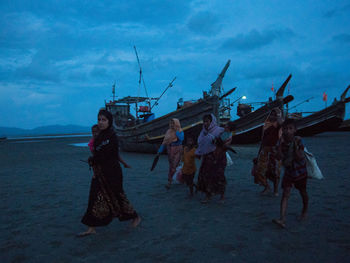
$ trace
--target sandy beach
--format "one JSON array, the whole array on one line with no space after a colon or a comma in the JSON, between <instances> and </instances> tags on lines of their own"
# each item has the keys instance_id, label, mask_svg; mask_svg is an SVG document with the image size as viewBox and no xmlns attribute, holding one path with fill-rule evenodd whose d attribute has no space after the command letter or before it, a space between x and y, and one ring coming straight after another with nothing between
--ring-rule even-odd
<instances>
[{"instance_id":1,"label":"sandy beach","mask_svg":"<svg viewBox=\"0 0 350 263\"><path fill-rule=\"evenodd\" d=\"M109 226L97 229L99 234L77 239L76 234L86 229L80 222L87 206L90 181L92 174L86 163L79 161L88 159L89 153L88 147L78 147L70 144L87 142L89 138L60 138L41 140L8 141L0 143L0 201L1 217L0 262L270 262L350 262L350 132L338 132L321 134L317 136L303 139L305 145L316 157L326 180L308 180L308 190L310 199L308 220L301 223L296 220L302 205L298 192L294 189L290 198L287 213L287 230L279 228L270 221L279 216L280 197L266 196L262 197L258 194L262 189L254 184L250 172L253 158L257 155L258 145L236 146L237 155L231 154L234 164L226 169L227 185L225 204L221 204L216 196L208 205L199 203L203 196L199 193L190 200L186 186L176 184L169 190L165 189L168 165L166 156L161 156L155 171L149 172L154 155L131 153L122 153L123 157L133 168L124 170L124 189L129 199L143 220L138 228L132 229L127 222L113 221Z\"/></svg>"}]
</instances>

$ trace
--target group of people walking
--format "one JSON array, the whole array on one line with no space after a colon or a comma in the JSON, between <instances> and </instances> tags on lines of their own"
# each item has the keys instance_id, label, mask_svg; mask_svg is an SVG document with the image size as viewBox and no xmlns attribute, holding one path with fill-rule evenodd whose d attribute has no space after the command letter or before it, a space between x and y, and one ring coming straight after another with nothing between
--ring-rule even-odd
<instances>
[{"instance_id":1,"label":"group of people walking","mask_svg":"<svg viewBox=\"0 0 350 263\"><path fill-rule=\"evenodd\" d=\"M226 147L231 143L232 133L230 129L230 125L228 125L228 132L223 128L218 126L216 118L213 114L208 114L203 117L203 128L199 135L197 142L197 147L195 147L194 139L190 136L185 139L185 147L182 146L184 138L184 135L178 119L172 119L170 123L164 139L158 151L159 155L166 146L167 150L169 163L168 181L167 188L170 188L175 172L181 160L183 160L182 173L183 182L189 186L191 197L195 186L197 191L205 193L206 197L201 203L207 203L213 195L220 195L220 199L224 201L224 196L226 184L226 179L224 174L226 166ZM194 176L196 171L195 158L202 159L201 165L199 171L197 184L194 184ZM173 138L171 141L169 138Z\"/></svg>"},{"instance_id":2,"label":"group of people walking","mask_svg":"<svg viewBox=\"0 0 350 263\"><path fill-rule=\"evenodd\" d=\"M182 180L189 188L191 197L195 189L205 194L205 198L200 202L207 203L215 195L220 195L220 201L224 201L226 185L225 170L227 163L227 152L230 148L234 126L229 122L224 128L217 125L216 117L212 114L208 114L203 117L203 127L198 137L196 146L193 136L185 137L179 119L171 119L163 141L158 151L158 155L167 150L169 166L167 189L171 188L173 177L181 160L183 161L182 171ZM87 210L81 222L88 226L87 230L78 236L84 236L96 233L95 227L108 225L114 217L122 221L131 220L134 227L139 225L141 219L128 200L123 189L123 180L121 164L126 168L131 168L120 156L118 144L118 139L113 130L113 118L110 112L101 109L98 114L98 124L92 127L93 136L89 144L92 155L89 159L89 163L94 173L91 183ZM281 166L285 167L285 174L282 182L283 194L281 202L281 217L272 221L282 227L285 227L287 202L293 185L299 190L303 200L302 220L306 217L308 205L308 198L306 190L307 176L305 158L303 153L304 147L300 138L295 136L296 129L293 120L283 120L281 112L277 107L270 113L264 124L262 140L258 155L254 160L252 172L255 183L264 186L263 195L270 191L268 180L273 181L274 193L277 197ZM195 158L201 159L197 183L193 183L196 170Z\"/></svg>"},{"instance_id":3,"label":"group of people walking","mask_svg":"<svg viewBox=\"0 0 350 263\"><path fill-rule=\"evenodd\" d=\"M270 113L265 122L263 128L263 132L261 144L257 157L253 161L254 163L252 171L254 178L254 182L264 187L261 193L263 195L271 191L268 180L273 182L274 195L278 197L278 190L280 179L281 168L284 167L284 175L281 184L283 191L280 207L280 218L271 220L284 229L286 226L286 213L288 201L293 186L298 190L302 198L303 207L299 219L302 220L306 219L308 208L307 179L307 175L306 158L304 152L304 145L300 137L295 136L297 130L294 119L287 119L283 120L282 114L280 108L274 108Z\"/></svg>"}]
</instances>

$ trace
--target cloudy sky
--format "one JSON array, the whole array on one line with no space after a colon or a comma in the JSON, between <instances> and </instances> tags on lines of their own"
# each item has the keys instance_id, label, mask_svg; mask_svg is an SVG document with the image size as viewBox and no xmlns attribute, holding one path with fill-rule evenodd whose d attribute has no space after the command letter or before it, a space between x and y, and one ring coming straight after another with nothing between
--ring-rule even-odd
<instances>
[{"instance_id":1,"label":"cloudy sky","mask_svg":"<svg viewBox=\"0 0 350 263\"><path fill-rule=\"evenodd\" d=\"M130 95L145 95L144 90L138 91L138 66L133 47L137 47L149 96L159 96L171 80L176 76L175 84L161 99L155 113L159 116L175 109L177 99L181 97L187 100L199 98L204 90L208 90L227 61L232 60L223 82L224 89L238 88L231 96L232 101L245 94L248 102L266 101L272 94L271 85L278 87L289 74L293 74L289 87L295 98L290 107L310 97L314 99L297 107L298 111L316 111L325 106L321 93L326 92L330 102L341 94L350 81L350 1L270 0L226 0L193 1L187 0L129 0L91 1L57 0L35 1L1 0L0 8L0 126L27 128L56 124L73 124L91 126L96 120L96 113L111 96L112 84L116 81L118 97ZM348 108L346 118L350 116Z\"/></svg>"}]
</instances>

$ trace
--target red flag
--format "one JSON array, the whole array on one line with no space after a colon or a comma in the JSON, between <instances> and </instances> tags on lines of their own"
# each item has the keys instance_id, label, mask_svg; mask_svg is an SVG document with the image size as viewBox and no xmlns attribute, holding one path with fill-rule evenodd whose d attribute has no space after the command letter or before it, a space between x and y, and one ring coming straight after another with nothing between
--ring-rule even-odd
<instances>
[{"instance_id":1,"label":"red flag","mask_svg":"<svg viewBox=\"0 0 350 263\"><path fill-rule=\"evenodd\" d=\"M274 92L273 81L272 84L271 91Z\"/></svg>"},{"instance_id":2,"label":"red flag","mask_svg":"<svg viewBox=\"0 0 350 263\"><path fill-rule=\"evenodd\" d=\"M323 96L323 101L327 101L328 96L327 95L324 91Z\"/></svg>"}]
</instances>

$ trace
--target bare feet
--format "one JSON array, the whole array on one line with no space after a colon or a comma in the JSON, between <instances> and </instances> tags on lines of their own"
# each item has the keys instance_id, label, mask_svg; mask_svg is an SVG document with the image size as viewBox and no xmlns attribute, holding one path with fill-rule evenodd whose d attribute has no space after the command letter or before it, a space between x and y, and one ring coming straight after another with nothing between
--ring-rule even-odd
<instances>
[{"instance_id":1,"label":"bare feet","mask_svg":"<svg viewBox=\"0 0 350 263\"><path fill-rule=\"evenodd\" d=\"M219 202L223 204L224 202L225 204L225 196L223 195L222 194L219 200Z\"/></svg>"},{"instance_id":2,"label":"bare feet","mask_svg":"<svg viewBox=\"0 0 350 263\"><path fill-rule=\"evenodd\" d=\"M284 221L280 219L273 219L272 222L276 224L282 228L286 228L286 226L285 221Z\"/></svg>"},{"instance_id":3,"label":"bare feet","mask_svg":"<svg viewBox=\"0 0 350 263\"><path fill-rule=\"evenodd\" d=\"M279 196L279 193L278 192L274 192L274 196L277 197Z\"/></svg>"},{"instance_id":4,"label":"bare feet","mask_svg":"<svg viewBox=\"0 0 350 263\"><path fill-rule=\"evenodd\" d=\"M264 195L270 192L270 187L268 186L266 186L262 192L259 194Z\"/></svg>"},{"instance_id":5,"label":"bare feet","mask_svg":"<svg viewBox=\"0 0 350 263\"><path fill-rule=\"evenodd\" d=\"M208 198L207 196L205 199L200 202L203 204L207 204L210 200L209 196Z\"/></svg>"},{"instance_id":6,"label":"bare feet","mask_svg":"<svg viewBox=\"0 0 350 263\"><path fill-rule=\"evenodd\" d=\"M306 213L302 213L298 218L298 221L305 221L307 218L307 214Z\"/></svg>"},{"instance_id":7,"label":"bare feet","mask_svg":"<svg viewBox=\"0 0 350 263\"><path fill-rule=\"evenodd\" d=\"M87 231L77 234L77 237L84 237L92 234L96 234L96 232L95 228L89 227Z\"/></svg>"},{"instance_id":8,"label":"bare feet","mask_svg":"<svg viewBox=\"0 0 350 263\"><path fill-rule=\"evenodd\" d=\"M142 217L138 216L134 219L133 220L131 224L132 227L136 227L140 224L141 220L141 218Z\"/></svg>"}]
</instances>

